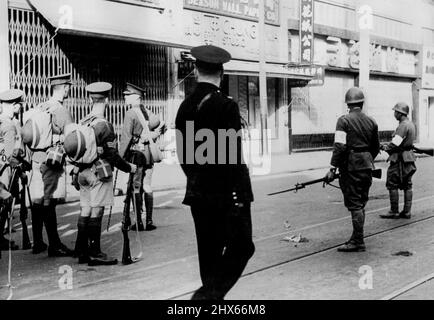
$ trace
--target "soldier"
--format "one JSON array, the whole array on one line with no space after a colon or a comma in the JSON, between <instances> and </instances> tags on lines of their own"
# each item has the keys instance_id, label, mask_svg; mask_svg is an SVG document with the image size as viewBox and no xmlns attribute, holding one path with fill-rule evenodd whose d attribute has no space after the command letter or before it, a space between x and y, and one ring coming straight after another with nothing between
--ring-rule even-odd
<instances>
[{"instance_id":1,"label":"soldier","mask_svg":"<svg viewBox=\"0 0 434 320\"><path fill-rule=\"evenodd\" d=\"M200 274L203 286L194 293L192 300L211 299L221 300L238 280L252 255L255 249L252 239L251 204L253 197L248 169L244 162L241 141L241 117L237 103L220 91L221 80L224 74L223 65L232 58L226 50L213 46L200 46L192 49L191 54L197 59L195 65L195 74L198 84L191 96L187 97L181 105L176 118L177 144L178 157L183 170L187 177L187 189L183 203L190 206L195 225L199 258ZM217 140L221 132L236 132L236 139L230 139L229 145L224 141L215 142L216 150L207 150L206 161L190 158L200 149L194 138L198 130L212 132ZM188 133L192 127L195 135ZM226 147L221 150L222 145Z\"/></svg>"},{"instance_id":2,"label":"soldier","mask_svg":"<svg viewBox=\"0 0 434 320\"><path fill-rule=\"evenodd\" d=\"M387 179L386 186L389 191L390 201L390 211L386 214L380 216L381 218L388 219L402 218L407 219L411 219L411 211L413 194L412 187L412 177L416 171L416 167L415 163L416 159L412 149L416 136L416 132L415 125L408 119L409 107L406 103L400 102L395 105L393 109L395 118L400 122L394 134L391 142L382 146L382 150L386 151L390 156L388 160L390 164L387 174ZM399 212L399 193L398 189L404 190L404 206L403 211Z\"/></svg>"},{"instance_id":3,"label":"soldier","mask_svg":"<svg viewBox=\"0 0 434 320\"><path fill-rule=\"evenodd\" d=\"M364 236L365 209L369 196L369 190L372 183L372 171L374 168L374 160L379 153L380 147L378 133L378 127L374 119L363 113L362 110L364 103L364 93L358 88L350 88L346 94L345 101L349 109L349 113L339 118L337 122L333 155L331 161L332 167L325 177L328 183L335 179L336 170L339 169L340 176L339 182L344 198L344 203L352 215L353 233L351 239L344 245L337 249L341 252L352 252L365 251Z\"/></svg>"},{"instance_id":4,"label":"soldier","mask_svg":"<svg viewBox=\"0 0 434 320\"><path fill-rule=\"evenodd\" d=\"M22 107L24 92L20 90L13 89L0 93L0 103L1 107L0 122L0 174L0 197L1 201L0 210L0 250L9 250L7 249L17 250L18 246L12 241L10 241L4 237L5 226L9 213L11 209L10 205L12 185L17 184L17 180L12 181L12 173L18 166L24 156L24 152L20 133L20 126L14 115L19 112ZM25 175L21 170L18 174L23 176L23 180Z\"/></svg>"},{"instance_id":5,"label":"soldier","mask_svg":"<svg viewBox=\"0 0 434 320\"><path fill-rule=\"evenodd\" d=\"M135 173L137 168L134 164L130 164L122 159L118 154L115 131L112 124L105 119L104 115L108 102L108 95L113 86L105 82L98 82L87 85L86 90L90 95L92 102L92 111L80 123L84 125L88 125L93 128L98 154L99 166L106 166L101 173L95 162L90 164L77 164L73 171L73 184L80 192L80 199L81 213L78 222L78 232L76 242L76 255L79 259L80 264L87 263L92 266L117 264L117 260L108 256L101 251L100 244L102 220L105 206L112 206L114 200L112 171L115 166L122 171ZM77 134L67 134L65 141L65 150L67 154L76 154L82 149Z\"/></svg>"},{"instance_id":6,"label":"soldier","mask_svg":"<svg viewBox=\"0 0 434 320\"><path fill-rule=\"evenodd\" d=\"M145 90L133 84L127 83L127 88L124 93L126 105L131 107L126 113L121 138L119 150L120 156L129 161L132 153L128 153L127 149L130 144L132 152L141 153L136 156L135 161L138 169L134 177L134 195L136 202L136 211L137 223L131 227L132 230L147 231L151 231L157 229L153 222L153 193L151 185L154 164L147 149L149 144L148 138L140 139L143 132L143 127L137 116L135 108L142 113L148 122L151 138L155 140L166 131L166 126L164 122L160 122L159 118L144 106L143 101ZM146 216L146 227L144 227L141 216L143 204L143 193L145 202Z\"/></svg>"},{"instance_id":7,"label":"soldier","mask_svg":"<svg viewBox=\"0 0 434 320\"><path fill-rule=\"evenodd\" d=\"M32 153L32 175L29 186L31 197L33 201L32 216L33 248L32 251L34 255L46 251L47 246L44 242L42 233L44 223L46 230L49 244L48 249L48 257L60 257L71 256L73 252L61 242L57 228L57 221L56 210L57 200L61 197L62 185L59 186L60 179L64 172L64 167L52 167L46 163L47 155L46 150L39 150ZM47 111L51 114L53 134L59 137L64 134L65 127L73 123L73 118L70 112L63 104L69 95L70 88L72 84L70 74L62 74L50 78L51 92L51 98L37 107L42 110ZM33 140L33 131L23 127L22 135L24 142ZM54 138L51 144L54 145Z\"/></svg>"}]
</instances>

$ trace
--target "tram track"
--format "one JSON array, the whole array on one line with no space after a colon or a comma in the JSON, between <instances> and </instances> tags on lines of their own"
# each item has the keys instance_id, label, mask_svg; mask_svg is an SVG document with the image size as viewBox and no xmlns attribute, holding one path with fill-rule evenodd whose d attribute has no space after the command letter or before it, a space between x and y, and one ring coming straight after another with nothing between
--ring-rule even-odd
<instances>
[{"instance_id":1,"label":"tram track","mask_svg":"<svg viewBox=\"0 0 434 320\"><path fill-rule=\"evenodd\" d=\"M133 270L120 274L102 278L97 280L84 283L74 286L74 289L86 288L95 285L107 283L124 278L141 274L146 274L146 271L154 270L176 264L185 262L192 259L197 258L197 254L188 256ZM271 270L280 266L304 260L335 249L342 245L344 243L340 243L335 245L330 246L302 255L276 263L256 269L242 275L242 279L265 271ZM350 216L343 217L319 223L306 226L293 230L289 230L285 232L262 237L255 240L255 244L268 240L290 234L308 230L344 221L350 219ZM366 239L415 224L434 219L434 215L432 215L419 219L417 219L373 233L365 237ZM44 298L62 292L62 290L55 290L20 298L27 300ZM166 300L178 299L193 293L195 291L187 291L182 293L171 296ZM372 215L389 209L389 207L383 207L381 208L373 209L366 212L366 215ZM417 203L434 199L434 196L428 196L422 198L416 199L412 202Z\"/></svg>"}]
</instances>

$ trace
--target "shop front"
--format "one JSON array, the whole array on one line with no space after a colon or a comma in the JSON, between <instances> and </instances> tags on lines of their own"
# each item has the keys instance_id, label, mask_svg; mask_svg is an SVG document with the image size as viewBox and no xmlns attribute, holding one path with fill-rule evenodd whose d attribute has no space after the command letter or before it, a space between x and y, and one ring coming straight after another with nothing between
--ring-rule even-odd
<instances>
[{"instance_id":1,"label":"shop front","mask_svg":"<svg viewBox=\"0 0 434 320\"><path fill-rule=\"evenodd\" d=\"M422 79L417 85L420 94L419 101L419 123L418 123L420 130L420 142L423 144L427 143L432 146L434 143L434 46L425 46L420 54Z\"/></svg>"},{"instance_id":2,"label":"shop front","mask_svg":"<svg viewBox=\"0 0 434 320\"><path fill-rule=\"evenodd\" d=\"M319 64L325 66L324 84L320 86L292 89L292 112L294 140L294 149L309 149L326 148L332 146L336 122L339 117L348 111L344 99L346 91L353 86L358 86L359 66L359 43L353 40L321 35L315 35L315 54L314 61ZM416 56L418 52L380 44L371 44L369 87L365 89L367 96L365 111L376 120L379 126L381 140L388 140L397 124L392 111L393 106L398 102L407 102L411 107L417 94L413 89L413 83L417 78L416 65L417 61ZM417 104L411 116L417 119ZM294 41L292 49L296 51L298 41Z\"/></svg>"}]
</instances>

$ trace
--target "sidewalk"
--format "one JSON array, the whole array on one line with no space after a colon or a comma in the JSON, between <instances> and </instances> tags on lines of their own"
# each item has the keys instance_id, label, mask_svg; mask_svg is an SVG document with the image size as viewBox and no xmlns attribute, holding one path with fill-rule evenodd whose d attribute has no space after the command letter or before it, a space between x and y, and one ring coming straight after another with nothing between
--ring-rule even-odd
<instances>
[{"instance_id":1,"label":"sidewalk","mask_svg":"<svg viewBox=\"0 0 434 320\"><path fill-rule=\"evenodd\" d=\"M325 169L329 168L332 151L315 151L311 152L294 153L290 155L286 154L273 154L271 158L271 167L267 175L273 175L287 173L293 173L324 168ZM155 191L162 191L185 188L186 183L186 179L181 167L177 164L166 161L160 163L155 166L152 181L152 186ZM67 202L77 201L79 198L79 193L71 185L71 179L69 175L67 178L67 191L68 197ZM119 171L117 183L117 188L125 191L128 178L128 174ZM387 158L384 152L377 157L376 161L385 161ZM258 177L253 174L252 178L253 182ZM69 167L67 172L70 172Z\"/></svg>"}]
</instances>

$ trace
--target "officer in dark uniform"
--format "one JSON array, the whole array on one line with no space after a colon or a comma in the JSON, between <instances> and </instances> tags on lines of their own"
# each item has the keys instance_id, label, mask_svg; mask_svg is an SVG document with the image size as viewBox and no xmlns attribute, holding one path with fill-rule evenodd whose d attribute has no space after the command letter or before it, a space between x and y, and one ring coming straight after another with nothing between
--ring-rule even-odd
<instances>
[{"instance_id":1,"label":"officer in dark uniform","mask_svg":"<svg viewBox=\"0 0 434 320\"><path fill-rule=\"evenodd\" d=\"M353 233L351 239L344 245L337 250L341 252L350 252L365 251L364 236L365 209L369 196L369 190L372 183L372 171L374 168L374 160L379 153L380 147L378 132L378 127L375 120L363 113L362 110L364 103L364 93L358 88L352 88L346 93L345 101L349 108L349 113L339 118L337 122L333 155L331 161L332 167L326 176L327 183L333 181L338 168L340 175L339 182L344 198L344 204L352 214Z\"/></svg>"},{"instance_id":2,"label":"officer in dark uniform","mask_svg":"<svg viewBox=\"0 0 434 320\"><path fill-rule=\"evenodd\" d=\"M390 156L388 160L390 164L387 174L387 179L386 186L389 191L391 210L386 214L380 216L381 218L388 219L402 218L407 219L411 219L411 211L413 194L412 187L412 177L416 171L416 167L415 163L416 159L413 150L413 146L416 136L416 132L415 125L408 119L409 107L406 103L400 102L393 107L395 119L399 121L399 124L390 143L382 145L382 149L387 152ZM399 193L398 189L404 190L404 206L403 211L399 212Z\"/></svg>"},{"instance_id":3,"label":"officer in dark uniform","mask_svg":"<svg viewBox=\"0 0 434 320\"><path fill-rule=\"evenodd\" d=\"M196 291L191 299L222 299L238 280L255 249L252 239L251 204L253 197L248 169L242 158L241 134L223 148L219 148L218 133L219 129L241 132L240 112L237 103L220 91L221 81L224 73L223 64L231 59L230 54L223 49L213 46L200 46L192 49L191 54L197 59L195 65L195 74L198 84L191 96L187 97L181 105L176 118L177 144L178 157L187 179L187 189L183 203L190 206L195 225L199 257L200 273L203 286ZM199 130L206 130L216 137L215 148L204 151L201 144L195 141L194 137ZM229 162L233 152L236 152L235 161ZM203 154L207 160L197 158L198 153Z\"/></svg>"}]
</instances>

